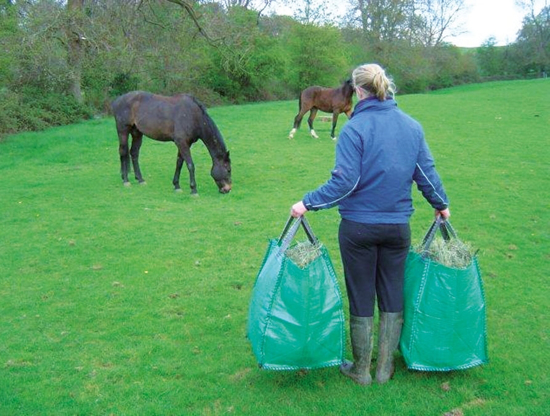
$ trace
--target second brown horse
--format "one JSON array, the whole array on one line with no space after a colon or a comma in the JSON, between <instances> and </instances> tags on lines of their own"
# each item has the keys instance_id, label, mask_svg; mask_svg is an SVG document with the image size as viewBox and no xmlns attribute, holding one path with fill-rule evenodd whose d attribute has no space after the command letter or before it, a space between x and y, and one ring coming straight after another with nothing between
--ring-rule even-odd
<instances>
[{"instance_id":1,"label":"second brown horse","mask_svg":"<svg viewBox=\"0 0 550 416\"><path fill-rule=\"evenodd\" d=\"M308 123L310 130L310 134L315 138L319 138L313 127L313 122L316 116L318 110L328 113L332 113L332 123L331 138L335 140L335 130L339 114L344 113L349 117L351 116L352 104L352 100L354 89L351 80L346 80L339 88L328 88L317 86L311 86L302 91L299 101L299 111L295 118L293 128L290 132L289 139L293 138L296 131L300 126L303 116L309 111Z\"/></svg>"}]
</instances>

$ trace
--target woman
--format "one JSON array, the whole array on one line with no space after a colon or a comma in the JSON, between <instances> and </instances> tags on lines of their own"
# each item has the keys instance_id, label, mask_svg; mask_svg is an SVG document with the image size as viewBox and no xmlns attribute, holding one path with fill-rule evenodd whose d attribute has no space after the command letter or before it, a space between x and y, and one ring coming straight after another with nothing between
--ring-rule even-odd
<instances>
[{"instance_id":1,"label":"woman","mask_svg":"<svg viewBox=\"0 0 550 416\"><path fill-rule=\"evenodd\" d=\"M303 199L292 206L291 215L297 218L308 212L338 206L341 217L339 240L350 310L350 332L354 362L347 361L339 368L343 374L361 385L371 384L370 364L373 346L373 318L376 298L380 315L376 382L385 384L394 374L393 354L398 345L402 324L404 271L406 258L411 241L409 219L413 212L411 192L413 181L434 209L437 216L449 217L448 200L425 139L421 125L398 108L394 99L395 85L378 64L365 64L355 69L352 75L355 91L359 100L350 119L341 131L336 149L336 161L329 180L317 189L306 194Z\"/></svg>"}]
</instances>

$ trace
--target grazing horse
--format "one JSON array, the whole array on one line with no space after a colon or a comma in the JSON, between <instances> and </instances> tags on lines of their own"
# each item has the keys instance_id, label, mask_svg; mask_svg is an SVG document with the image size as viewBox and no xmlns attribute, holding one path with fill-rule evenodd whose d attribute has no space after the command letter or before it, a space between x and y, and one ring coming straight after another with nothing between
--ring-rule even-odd
<instances>
[{"instance_id":1,"label":"grazing horse","mask_svg":"<svg viewBox=\"0 0 550 416\"><path fill-rule=\"evenodd\" d=\"M335 128L340 113L345 113L349 119L351 115L352 105L352 99L354 90L351 80L347 80L338 88L326 88L318 86L311 86L302 91L299 101L299 111L295 118L293 128L289 134L289 139L293 138L296 131L300 126L303 116L310 110L308 121L311 135L315 138L319 138L313 128L313 122L316 116L318 110L328 113L332 113L332 123L331 138L335 141Z\"/></svg>"},{"instance_id":2,"label":"grazing horse","mask_svg":"<svg viewBox=\"0 0 550 416\"><path fill-rule=\"evenodd\" d=\"M184 94L168 97L141 91L134 91L118 97L112 104L119 140L119 151L121 163L121 174L124 185L129 185L128 176L131 156L135 177L140 183L144 183L139 164L139 154L143 135L155 140L166 142L173 141L178 149L176 167L173 183L176 191L180 190L179 179L184 160L189 170L191 194L197 194L197 190L195 178L195 169L190 150L191 146L199 139L203 141L209 152L213 163L211 174L221 193L228 193L231 189L231 167L230 158L223 139L215 123L207 113L205 108L197 99L192 96ZM132 137L132 141L130 151L128 150L129 133Z\"/></svg>"}]
</instances>

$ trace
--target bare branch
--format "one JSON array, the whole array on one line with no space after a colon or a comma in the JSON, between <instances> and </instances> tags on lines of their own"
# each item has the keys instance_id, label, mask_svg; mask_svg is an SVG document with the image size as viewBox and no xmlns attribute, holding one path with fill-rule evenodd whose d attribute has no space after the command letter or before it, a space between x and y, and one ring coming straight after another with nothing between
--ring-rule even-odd
<instances>
[{"instance_id":1,"label":"bare branch","mask_svg":"<svg viewBox=\"0 0 550 416\"><path fill-rule=\"evenodd\" d=\"M137 10L141 15L145 22L161 28L166 30L166 26L160 23L159 24L160 19L156 19L156 21L153 21L149 19L147 13L143 12L142 8L143 2L143 0L141 0L139 4L138 5ZM150 13L154 16L157 17L155 12L153 8L151 6L149 2L148 4Z\"/></svg>"},{"instance_id":2,"label":"bare branch","mask_svg":"<svg viewBox=\"0 0 550 416\"><path fill-rule=\"evenodd\" d=\"M217 47L221 39L214 39L210 36L199 22L199 18L195 12L193 5L189 1L185 0L165 0L171 3L181 6L187 13L192 20L199 34L206 39L209 44L213 46Z\"/></svg>"}]
</instances>

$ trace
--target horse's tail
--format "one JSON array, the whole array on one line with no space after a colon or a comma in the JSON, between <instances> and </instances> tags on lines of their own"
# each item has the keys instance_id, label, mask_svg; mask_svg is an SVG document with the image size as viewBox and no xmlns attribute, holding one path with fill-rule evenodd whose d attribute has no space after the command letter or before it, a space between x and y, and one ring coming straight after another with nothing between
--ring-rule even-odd
<instances>
[{"instance_id":1,"label":"horse's tail","mask_svg":"<svg viewBox=\"0 0 550 416\"><path fill-rule=\"evenodd\" d=\"M111 113L116 117L119 114L121 105L124 101L124 96L119 96L117 97L111 101L110 106Z\"/></svg>"},{"instance_id":2,"label":"horse's tail","mask_svg":"<svg viewBox=\"0 0 550 416\"><path fill-rule=\"evenodd\" d=\"M302 117L297 116L295 119L294 123L293 128L296 129L300 128ZM298 115L301 113L302 109L302 92L299 97L299 104Z\"/></svg>"}]
</instances>

